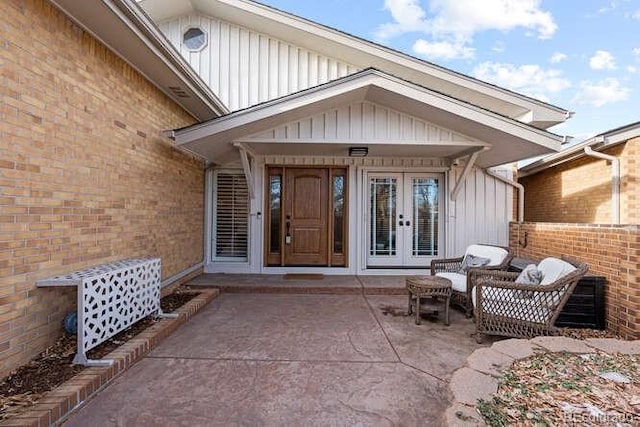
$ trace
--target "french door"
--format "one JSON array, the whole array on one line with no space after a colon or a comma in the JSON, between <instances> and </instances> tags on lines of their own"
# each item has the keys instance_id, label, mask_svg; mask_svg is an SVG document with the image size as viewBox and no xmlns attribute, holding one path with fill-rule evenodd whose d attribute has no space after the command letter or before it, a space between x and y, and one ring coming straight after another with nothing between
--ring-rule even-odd
<instances>
[{"instance_id":1,"label":"french door","mask_svg":"<svg viewBox=\"0 0 640 427\"><path fill-rule=\"evenodd\" d=\"M438 256L441 249L442 229L442 192L443 174L406 173L367 173L367 196L368 201L366 222L367 234L367 267L404 267L413 268L420 267L427 268L431 259Z\"/></svg>"}]
</instances>

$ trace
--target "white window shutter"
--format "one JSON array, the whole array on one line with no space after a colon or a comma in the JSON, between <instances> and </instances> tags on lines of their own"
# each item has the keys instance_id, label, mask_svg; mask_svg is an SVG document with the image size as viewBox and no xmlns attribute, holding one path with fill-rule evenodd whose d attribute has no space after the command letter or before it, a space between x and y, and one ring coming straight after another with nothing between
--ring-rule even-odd
<instances>
[{"instance_id":1,"label":"white window shutter","mask_svg":"<svg viewBox=\"0 0 640 427\"><path fill-rule=\"evenodd\" d=\"M216 175L215 186L214 251L214 261L244 261L248 260L249 202L248 188L245 177L241 171L235 172L228 172L218 171Z\"/></svg>"}]
</instances>

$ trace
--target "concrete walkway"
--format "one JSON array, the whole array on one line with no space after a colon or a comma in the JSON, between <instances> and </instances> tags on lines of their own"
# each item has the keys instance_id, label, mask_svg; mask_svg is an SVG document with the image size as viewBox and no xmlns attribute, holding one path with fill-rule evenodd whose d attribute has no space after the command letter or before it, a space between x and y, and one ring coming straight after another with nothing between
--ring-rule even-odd
<instances>
[{"instance_id":1,"label":"concrete walkway","mask_svg":"<svg viewBox=\"0 0 640 427\"><path fill-rule=\"evenodd\" d=\"M455 309L451 314L451 327L444 326L442 320L424 321L418 327L411 318L404 316L407 302L405 296L383 295L367 295L363 292L355 295L258 294L252 293L223 294L166 340L145 358L116 380L68 421L66 426L155 426L176 425L195 426L402 425L444 425L444 413L453 401L449 391L449 383L455 371L465 365L467 357L480 347L471 336L474 324Z\"/></svg>"}]
</instances>

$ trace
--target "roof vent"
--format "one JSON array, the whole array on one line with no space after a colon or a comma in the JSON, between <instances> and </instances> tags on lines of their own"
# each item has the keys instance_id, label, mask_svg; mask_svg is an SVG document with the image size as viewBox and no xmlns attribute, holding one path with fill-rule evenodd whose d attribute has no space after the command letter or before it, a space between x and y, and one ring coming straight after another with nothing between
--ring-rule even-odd
<instances>
[{"instance_id":1,"label":"roof vent","mask_svg":"<svg viewBox=\"0 0 640 427\"><path fill-rule=\"evenodd\" d=\"M178 86L169 86L169 90L178 97L181 98L190 98L190 95L182 88Z\"/></svg>"}]
</instances>

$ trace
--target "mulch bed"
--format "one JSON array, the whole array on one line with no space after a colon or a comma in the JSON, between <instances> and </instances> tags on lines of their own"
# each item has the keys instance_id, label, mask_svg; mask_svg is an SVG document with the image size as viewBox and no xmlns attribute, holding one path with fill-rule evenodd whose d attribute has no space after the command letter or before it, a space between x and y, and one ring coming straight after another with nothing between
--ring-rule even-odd
<instances>
[{"instance_id":1,"label":"mulch bed","mask_svg":"<svg viewBox=\"0 0 640 427\"><path fill-rule=\"evenodd\" d=\"M597 351L589 354L557 353L545 353L518 360L500 377L498 390L491 400L478 402L477 408L489 426L521 425L540 426L570 425L629 426L640 424L640 355L610 354ZM610 332L585 329L562 329L561 335L578 339L593 338L620 338Z\"/></svg>"},{"instance_id":2,"label":"mulch bed","mask_svg":"<svg viewBox=\"0 0 640 427\"><path fill-rule=\"evenodd\" d=\"M34 359L21 367L0 382L0 420L8 418L36 403L44 393L57 387L83 370L84 366L71 364L76 352L76 334L66 333L53 345L40 354ZM160 320L148 317L143 319L86 353L90 359L100 359ZM161 305L163 312L172 312L200 294L180 289L162 298Z\"/></svg>"}]
</instances>

